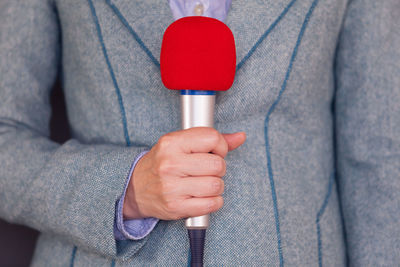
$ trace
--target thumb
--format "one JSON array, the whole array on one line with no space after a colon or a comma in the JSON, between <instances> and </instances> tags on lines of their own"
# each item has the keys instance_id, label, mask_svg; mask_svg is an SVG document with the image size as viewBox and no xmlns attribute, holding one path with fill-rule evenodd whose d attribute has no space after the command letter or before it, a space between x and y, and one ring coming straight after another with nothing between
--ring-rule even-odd
<instances>
[{"instance_id":1,"label":"thumb","mask_svg":"<svg viewBox=\"0 0 400 267\"><path fill-rule=\"evenodd\" d=\"M231 151L237 148L244 143L246 139L246 135L245 132L236 132L238 133L226 134L222 134L224 138L228 145L228 150Z\"/></svg>"}]
</instances>

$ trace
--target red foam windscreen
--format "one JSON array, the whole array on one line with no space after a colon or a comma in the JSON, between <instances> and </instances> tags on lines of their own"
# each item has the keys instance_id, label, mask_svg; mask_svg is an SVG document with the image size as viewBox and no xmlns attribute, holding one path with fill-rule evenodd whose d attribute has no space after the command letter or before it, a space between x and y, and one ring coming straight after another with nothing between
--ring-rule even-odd
<instances>
[{"instance_id":1,"label":"red foam windscreen","mask_svg":"<svg viewBox=\"0 0 400 267\"><path fill-rule=\"evenodd\" d=\"M170 25L165 31L162 44L160 59L161 78L165 86L170 89L181 90L203 90L224 91L229 89L232 85L234 80L236 65L236 53L234 37L230 29L222 22L216 19L205 17L195 16L181 18Z\"/></svg>"}]
</instances>

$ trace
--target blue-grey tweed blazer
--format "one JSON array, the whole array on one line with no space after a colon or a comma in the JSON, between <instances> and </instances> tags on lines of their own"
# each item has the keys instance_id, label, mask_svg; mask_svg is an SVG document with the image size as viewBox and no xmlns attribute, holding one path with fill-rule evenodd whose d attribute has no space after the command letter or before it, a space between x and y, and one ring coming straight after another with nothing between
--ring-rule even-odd
<instances>
[{"instance_id":1,"label":"blue-grey tweed blazer","mask_svg":"<svg viewBox=\"0 0 400 267\"><path fill-rule=\"evenodd\" d=\"M227 92L218 93L216 103L216 128L222 132L246 131L248 138L244 145L227 156L227 170L224 208L212 215L206 243L206 266L342 266L399 266L400 260L400 2L396 0L234 0L226 22L234 33L237 49L237 73L233 87ZM167 0L0 0L0 217L8 221L27 225L41 231L32 266L186 266L188 258L188 239L182 221L160 221L149 236L139 241L115 241L113 231L115 204L121 194L133 160L138 153L149 148L164 134L179 129L179 97L176 91L165 90L160 79L159 56L163 32L173 20ZM62 78L72 139L61 146L49 140L49 93L58 72Z\"/></svg>"}]
</instances>

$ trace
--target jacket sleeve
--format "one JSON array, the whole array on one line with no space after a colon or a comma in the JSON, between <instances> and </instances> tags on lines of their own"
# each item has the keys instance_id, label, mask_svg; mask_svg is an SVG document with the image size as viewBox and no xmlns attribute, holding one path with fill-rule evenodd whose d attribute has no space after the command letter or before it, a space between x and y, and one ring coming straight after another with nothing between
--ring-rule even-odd
<instances>
[{"instance_id":1,"label":"jacket sleeve","mask_svg":"<svg viewBox=\"0 0 400 267\"><path fill-rule=\"evenodd\" d=\"M125 241L121 247L113 236L116 201L121 197L130 168L135 157L146 148L140 147L127 147L107 144L87 145L73 139L62 145L56 144L49 139L49 119L50 115L49 94L57 73L60 57L60 34L57 13L50 0L2 0L0 4L0 217L10 222L23 224L65 240L71 244L87 250L112 257L125 253L133 254L146 242L146 238L138 241Z\"/></svg>"},{"instance_id":2,"label":"jacket sleeve","mask_svg":"<svg viewBox=\"0 0 400 267\"><path fill-rule=\"evenodd\" d=\"M400 126L400 1L396 0L377 1L373 0L350 0L342 31L337 52L336 73L337 88L335 106L337 150L337 162L339 190L346 234L348 259L350 266L398 266L400 259Z\"/></svg>"}]
</instances>

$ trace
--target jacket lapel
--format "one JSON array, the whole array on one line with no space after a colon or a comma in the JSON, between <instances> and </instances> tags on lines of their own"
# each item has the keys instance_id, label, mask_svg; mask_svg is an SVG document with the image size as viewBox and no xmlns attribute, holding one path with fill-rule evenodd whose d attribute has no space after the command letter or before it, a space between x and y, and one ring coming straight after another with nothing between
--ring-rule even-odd
<instances>
[{"instance_id":1,"label":"jacket lapel","mask_svg":"<svg viewBox=\"0 0 400 267\"><path fill-rule=\"evenodd\" d=\"M109 7L113 10L115 14L131 34L132 36L139 44L152 60L155 64L159 64L159 59L163 34L165 30L174 20L167 0L105 0Z\"/></svg>"},{"instance_id":2,"label":"jacket lapel","mask_svg":"<svg viewBox=\"0 0 400 267\"><path fill-rule=\"evenodd\" d=\"M268 0L264 1L250 0L233 0L231 8L227 18L226 23L230 28L234 35L236 44L237 60L238 65L244 62L247 58L251 56L254 51L258 46L279 23L289 11L296 1L297 0Z\"/></svg>"},{"instance_id":3,"label":"jacket lapel","mask_svg":"<svg viewBox=\"0 0 400 267\"><path fill-rule=\"evenodd\" d=\"M244 62L247 58L251 56L253 50L257 47L257 43L262 42L288 12L297 0L268 0L264 1L252 0L233 0L226 22L232 31L235 37L237 53L237 63ZM156 65L159 64L159 59L162 39L164 31L174 20L167 0L105 0L107 4L131 34Z\"/></svg>"}]
</instances>

